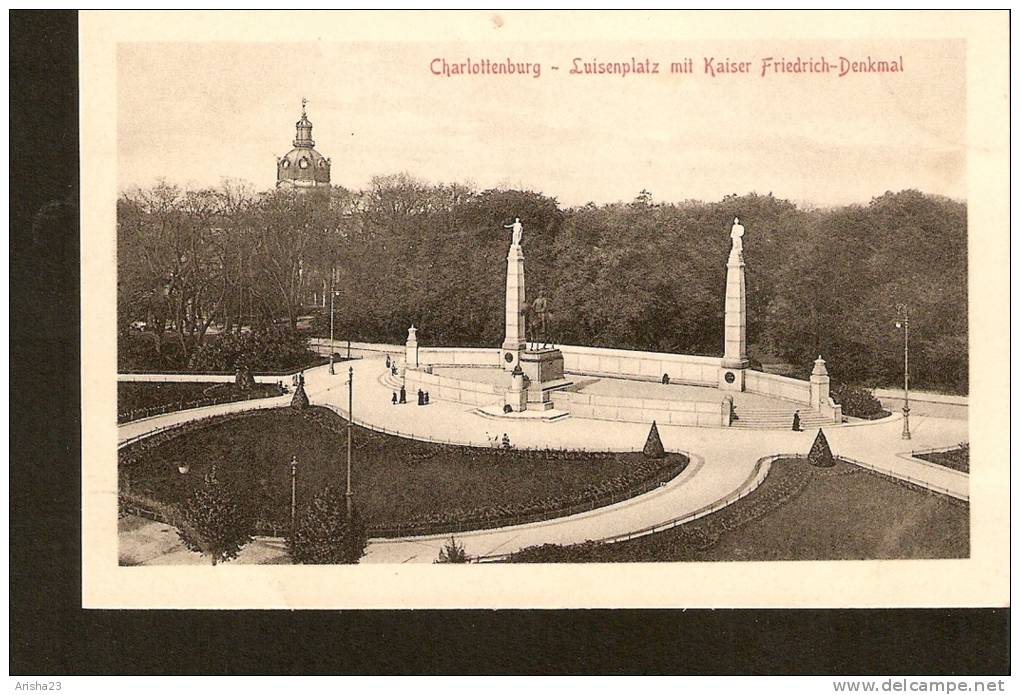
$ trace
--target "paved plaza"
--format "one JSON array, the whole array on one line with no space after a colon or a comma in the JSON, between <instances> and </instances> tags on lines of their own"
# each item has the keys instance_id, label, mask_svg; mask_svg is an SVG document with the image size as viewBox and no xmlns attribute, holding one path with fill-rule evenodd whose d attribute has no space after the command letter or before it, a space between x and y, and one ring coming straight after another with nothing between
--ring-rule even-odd
<instances>
[{"instance_id":1,"label":"paved plaza","mask_svg":"<svg viewBox=\"0 0 1020 695\"><path fill-rule=\"evenodd\" d=\"M639 497L594 511L528 525L465 533L457 536L471 556L498 555L541 543L567 544L608 538L665 523L727 498L748 482L759 459L776 453L807 454L816 432L765 431L658 425L665 449L691 453L692 463L685 472L665 486ZM515 447L615 450L641 450L648 432L648 424L600 421L572 417L552 422L518 422L482 417L473 406L434 399L428 406L392 405L383 358L367 358L339 364L333 376L325 366L306 371L306 391L313 404L326 406L347 417L347 368L354 369L354 421L367 427L414 438L486 447L494 435L507 434ZM898 414L880 421L826 428L826 435L835 454L852 458L889 475L940 487L963 499L968 498L968 476L908 457L911 450L954 445L969 438L966 420L920 416L910 418L914 439L901 440L902 419ZM233 403L175 413L121 425L118 434L121 442L161 428L210 415L285 405L288 397ZM370 541L364 562L434 562L447 536ZM140 528L122 529L122 543L129 542L139 562L201 562L201 558L177 544L145 541L148 534L166 538L159 524L148 522ZM240 562L275 562L285 550L278 541L260 540L241 554ZM652 383L631 382L636 390L650 387L671 388Z\"/></svg>"},{"instance_id":2,"label":"paved plaza","mask_svg":"<svg viewBox=\"0 0 1020 695\"><path fill-rule=\"evenodd\" d=\"M563 390L593 395L695 402L721 402L724 397L731 395L737 408L789 411L805 406L793 402L748 392L725 391L715 388L675 383L667 384L651 381L570 374L569 378L572 384ZM501 386L505 386L507 379L506 373L503 369L488 367L435 367L434 374L462 380Z\"/></svg>"}]
</instances>

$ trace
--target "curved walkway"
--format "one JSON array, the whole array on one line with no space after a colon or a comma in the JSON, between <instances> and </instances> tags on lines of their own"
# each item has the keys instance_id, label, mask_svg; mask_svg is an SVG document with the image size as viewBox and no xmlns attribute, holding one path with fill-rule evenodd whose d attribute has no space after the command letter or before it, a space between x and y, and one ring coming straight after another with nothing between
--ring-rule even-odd
<instances>
[{"instance_id":1,"label":"curved walkway","mask_svg":"<svg viewBox=\"0 0 1020 695\"><path fill-rule=\"evenodd\" d=\"M530 545L545 543L568 544L617 536L672 520L724 498L749 480L758 459L778 452L806 454L814 440L814 431L795 432L706 428L659 425L660 436L667 450L692 452L692 465L668 486L627 501L582 514L526 525L458 534L469 555L478 556L508 553ZM515 447L555 447L609 450L640 450L648 433L648 424L620 423L573 418L550 422L494 421L473 413L473 406L434 399L427 407L416 406L414 393L406 405L391 405L392 391L381 378L387 373L381 357L337 364L335 376L325 366L306 371L306 390L312 403L328 407L347 416L347 368L354 368L354 421L367 427L421 439L486 446L490 437L507 433ZM896 416L882 421L829 429L826 433L834 453L856 459L890 475L930 483L966 499L967 476L898 455L916 449L956 444L968 440L967 421L923 417L911 418L913 441L900 440L901 418ZM448 535L371 541L364 562L433 562ZM286 398L234 403L165 415L124 425L119 428L120 442L195 418L260 407L274 407L286 402Z\"/></svg>"}]
</instances>

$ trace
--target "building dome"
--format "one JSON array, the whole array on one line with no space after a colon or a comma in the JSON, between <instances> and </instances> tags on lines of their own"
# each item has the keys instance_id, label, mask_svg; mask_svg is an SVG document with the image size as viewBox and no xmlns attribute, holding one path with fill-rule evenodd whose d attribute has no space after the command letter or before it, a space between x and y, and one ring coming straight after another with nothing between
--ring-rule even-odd
<instances>
[{"instance_id":1,"label":"building dome","mask_svg":"<svg viewBox=\"0 0 1020 695\"><path fill-rule=\"evenodd\" d=\"M294 149L277 160L277 188L306 189L323 187L328 189L330 182L330 160L314 149L314 141L312 137L312 124L308 118L305 109L306 102L302 99L302 112L300 120L296 124L296 136L293 142Z\"/></svg>"}]
</instances>

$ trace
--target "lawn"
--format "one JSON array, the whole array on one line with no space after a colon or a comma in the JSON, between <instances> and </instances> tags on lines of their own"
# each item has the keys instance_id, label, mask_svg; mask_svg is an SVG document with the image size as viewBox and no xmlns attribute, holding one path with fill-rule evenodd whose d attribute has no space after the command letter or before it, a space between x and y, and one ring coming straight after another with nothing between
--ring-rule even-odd
<instances>
[{"instance_id":1,"label":"lawn","mask_svg":"<svg viewBox=\"0 0 1020 695\"><path fill-rule=\"evenodd\" d=\"M816 469L800 458L775 461L765 482L750 495L716 513L674 529L617 544L590 543L572 546L541 546L524 550L513 560L521 562L606 562L827 560L931 558L969 558L969 505L944 496L931 493L840 461L832 469Z\"/></svg>"},{"instance_id":2,"label":"lawn","mask_svg":"<svg viewBox=\"0 0 1020 695\"><path fill-rule=\"evenodd\" d=\"M929 462L969 474L969 444L961 444L960 446L946 451L921 454L917 454L916 457Z\"/></svg>"},{"instance_id":3,"label":"lawn","mask_svg":"<svg viewBox=\"0 0 1020 695\"><path fill-rule=\"evenodd\" d=\"M637 476L657 475L686 466L686 457L675 455L659 460L645 458L641 453L562 455L547 459L480 448L452 447L399 438L354 427L352 477L355 502L371 529L432 520L442 515L487 509L497 511L542 500L561 499L595 488L616 490L624 476L631 489ZM346 460L345 421L326 408L314 407L302 412L288 407L233 416L167 439L141 443L121 451L121 489L166 503L181 503L212 465L217 465L217 475L237 489L270 523L285 524L289 518L291 457L297 456L297 494L299 507L309 503L315 494L329 484L344 485ZM179 473L179 464L191 464L187 474Z\"/></svg>"},{"instance_id":4,"label":"lawn","mask_svg":"<svg viewBox=\"0 0 1020 695\"><path fill-rule=\"evenodd\" d=\"M206 399L215 399L219 402L249 398L271 397L281 395L282 392L276 384L264 384L256 383L249 392L241 392L233 383L211 382L118 382L118 416L121 421L133 411L157 409L167 406L178 406L174 409L183 409Z\"/></svg>"}]
</instances>

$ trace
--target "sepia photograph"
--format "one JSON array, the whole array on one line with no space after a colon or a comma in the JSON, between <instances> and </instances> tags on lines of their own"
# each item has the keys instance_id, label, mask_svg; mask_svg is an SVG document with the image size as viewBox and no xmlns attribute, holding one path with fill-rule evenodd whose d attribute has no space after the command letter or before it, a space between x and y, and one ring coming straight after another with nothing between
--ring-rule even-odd
<instances>
[{"instance_id":1,"label":"sepia photograph","mask_svg":"<svg viewBox=\"0 0 1020 695\"><path fill-rule=\"evenodd\" d=\"M746 572L780 572L800 584L819 571L939 574L994 560L978 540L1008 505L1008 489L972 515L982 488L1008 476L1008 451L975 459L972 485L975 284L986 271L973 263L975 177L989 165L975 150L973 42L934 31L949 19L935 12L910 28L906 12L890 30L832 36L824 16L775 33L745 12L731 24L708 13L668 30L611 34L612 17L601 14L591 30L553 14L483 12L421 15L421 32L399 38L389 17L326 15L314 39L296 35L316 15L284 13L245 18L198 12L210 25L185 35L175 14L167 27L126 14L83 15L83 94L84 171L100 166L82 217L94 302L85 304L86 404L85 490L86 538L96 541L93 565L140 588L164 571L214 584L219 595L296 571L272 566L394 566L447 591L440 564L474 565L455 575L465 600L492 576L535 583L549 571L705 573L734 588ZM291 603L297 583L270 603L319 606L321 576L309 567L299 575L310 604ZM686 595L648 585L650 604L685 605ZM229 607L218 598L191 596L184 603ZM105 580L103 606L118 603ZM1008 543L1008 525L988 542ZM151 607L178 605L164 594Z\"/></svg>"}]
</instances>

